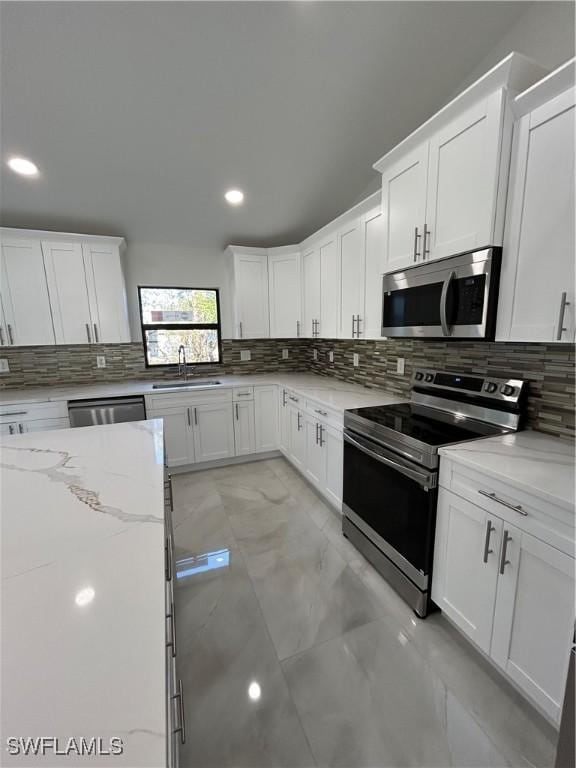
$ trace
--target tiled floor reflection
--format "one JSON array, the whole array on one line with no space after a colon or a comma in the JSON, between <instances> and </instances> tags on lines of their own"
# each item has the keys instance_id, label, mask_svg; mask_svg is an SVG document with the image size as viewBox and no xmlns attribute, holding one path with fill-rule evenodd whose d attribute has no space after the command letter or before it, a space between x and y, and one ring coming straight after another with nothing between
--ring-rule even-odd
<instances>
[{"instance_id":1,"label":"tiled floor reflection","mask_svg":"<svg viewBox=\"0 0 576 768\"><path fill-rule=\"evenodd\" d=\"M380 768L391 766L553 766L555 733L468 645L438 613L421 622L342 536L338 517L282 458L174 477L178 670L185 686L188 738L180 756L183 768L290 766L330 766Z\"/></svg>"}]
</instances>

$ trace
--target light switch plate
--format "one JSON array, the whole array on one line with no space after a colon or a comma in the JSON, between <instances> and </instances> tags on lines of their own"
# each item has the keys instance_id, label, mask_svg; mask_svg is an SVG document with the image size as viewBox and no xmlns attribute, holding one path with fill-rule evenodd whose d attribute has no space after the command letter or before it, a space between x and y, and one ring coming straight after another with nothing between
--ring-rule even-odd
<instances>
[{"instance_id":1,"label":"light switch plate","mask_svg":"<svg viewBox=\"0 0 576 768\"><path fill-rule=\"evenodd\" d=\"M9 370L9 366L8 359L2 358L4 359L0 359L0 373L8 373L10 369Z\"/></svg>"},{"instance_id":2,"label":"light switch plate","mask_svg":"<svg viewBox=\"0 0 576 768\"><path fill-rule=\"evenodd\" d=\"M240 353L240 360L243 361L250 361L251 359L251 351L249 350L241 350Z\"/></svg>"},{"instance_id":3,"label":"light switch plate","mask_svg":"<svg viewBox=\"0 0 576 768\"><path fill-rule=\"evenodd\" d=\"M354 367L358 367L359 365L359 354L357 353L353 353L353 365Z\"/></svg>"},{"instance_id":4,"label":"light switch plate","mask_svg":"<svg viewBox=\"0 0 576 768\"><path fill-rule=\"evenodd\" d=\"M318 358L318 351L317 349L313 349L313 360L315 360L315 362Z\"/></svg>"},{"instance_id":5,"label":"light switch plate","mask_svg":"<svg viewBox=\"0 0 576 768\"><path fill-rule=\"evenodd\" d=\"M101 355L97 355L96 358L97 368L105 368L106 366L106 360L105 356Z\"/></svg>"},{"instance_id":6,"label":"light switch plate","mask_svg":"<svg viewBox=\"0 0 576 768\"><path fill-rule=\"evenodd\" d=\"M334 353L333 351L329 351L328 356L329 362L332 363L334 362Z\"/></svg>"},{"instance_id":7,"label":"light switch plate","mask_svg":"<svg viewBox=\"0 0 576 768\"><path fill-rule=\"evenodd\" d=\"M289 357L289 350L287 349L282 349L282 359L288 359Z\"/></svg>"},{"instance_id":8,"label":"light switch plate","mask_svg":"<svg viewBox=\"0 0 576 768\"><path fill-rule=\"evenodd\" d=\"M405 359L400 357L398 358L397 359L397 373L403 375L405 371Z\"/></svg>"}]
</instances>

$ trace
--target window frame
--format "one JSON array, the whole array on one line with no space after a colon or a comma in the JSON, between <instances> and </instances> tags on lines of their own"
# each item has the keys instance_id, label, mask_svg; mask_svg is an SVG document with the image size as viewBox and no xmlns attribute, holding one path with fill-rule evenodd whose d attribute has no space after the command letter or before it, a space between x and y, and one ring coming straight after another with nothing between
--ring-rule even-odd
<instances>
[{"instance_id":1,"label":"window frame","mask_svg":"<svg viewBox=\"0 0 576 768\"><path fill-rule=\"evenodd\" d=\"M217 330L219 362L208 361L202 362L195 362L187 361L187 366L203 366L214 367L223 365L222 352L222 337L221 326L220 295L219 288L163 285L138 285L139 316L144 352L145 369L178 369L178 363L155 364L149 363L148 348L146 340L146 330ZM142 289L193 291L206 291L215 292L218 319L218 323L177 323L173 324L165 323L144 323L142 308Z\"/></svg>"}]
</instances>

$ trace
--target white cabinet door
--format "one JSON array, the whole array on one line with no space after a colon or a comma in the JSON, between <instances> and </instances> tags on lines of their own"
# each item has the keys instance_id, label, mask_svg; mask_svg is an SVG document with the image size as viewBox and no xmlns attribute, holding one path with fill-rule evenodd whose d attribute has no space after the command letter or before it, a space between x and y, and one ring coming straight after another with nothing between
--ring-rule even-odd
<instances>
[{"instance_id":1,"label":"white cabinet door","mask_svg":"<svg viewBox=\"0 0 576 768\"><path fill-rule=\"evenodd\" d=\"M43 257L40 242L36 240L7 239L2 238L0 291L5 320L0 329L0 345L51 345L55 343L55 338Z\"/></svg>"},{"instance_id":2,"label":"white cabinet door","mask_svg":"<svg viewBox=\"0 0 576 768\"><path fill-rule=\"evenodd\" d=\"M222 459L234 456L234 430L231 403L217 403L215 404L204 404L190 407L193 424L195 458L196 462L202 462Z\"/></svg>"},{"instance_id":3,"label":"white cabinet door","mask_svg":"<svg viewBox=\"0 0 576 768\"><path fill-rule=\"evenodd\" d=\"M83 258L90 305L93 339L94 343L125 343L130 341L125 288L119 250L116 245L99 245L91 243L82 245Z\"/></svg>"},{"instance_id":4,"label":"white cabinet door","mask_svg":"<svg viewBox=\"0 0 576 768\"><path fill-rule=\"evenodd\" d=\"M384 171L382 178L382 213L384 217L384 232L383 271L388 272L412 265L422 257L422 240L426 209L427 180L428 172L428 142L425 142Z\"/></svg>"},{"instance_id":5,"label":"white cabinet door","mask_svg":"<svg viewBox=\"0 0 576 768\"><path fill-rule=\"evenodd\" d=\"M343 466L343 439L342 432L331 426L322 425L321 439L323 443L323 448L325 455L325 461L326 471L324 492L332 503L340 510L342 506Z\"/></svg>"},{"instance_id":6,"label":"white cabinet door","mask_svg":"<svg viewBox=\"0 0 576 768\"><path fill-rule=\"evenodd\" d=\"M306 437L303 413L294 407L289 407L289 457L296 467L303 471L306 459Z\"/></svg>"},{"instance_id":7,"label":"white cabinet door","mask_svg":"<svg viewBox=\"0 0 576 768\"><path fill-rule=\"evenodd\" d=\"M433 136L430 141L429 168L426 219L427 232L424 242L424 256L425 260L440 258L478 247L491 244L501 245L501 233L494 233L499 177L502 121L504 102L503 90L498 92L469 109Z\"/></svg>"},{"instance_id":8,"label":"white cabinet door","mask_svg":"<svg viewBox=\"0 0 576 768\"><path fill-rule=\"evenodd\" d=\"M234 296L237 321L235 332L235 338L266 338L270 337L269 316L268 277L268 256L261 254L235 254L234 259L235 298Z\"/></svg>"},{"instance_id":9,"label":"white cabinet door","mask_svg":"<svg viewBox=\"0 0 576 768\"><path fill-rule=\"evenodd\" d=\"M552 719L559 720L564 695L571 641L574 630L574 607L575 595L574 562L572 558L526 533L505 523L504 528L505 551L500 554L501 563L495 612L491 656L510 678L526 692Z\"/></svg>"},{"instance_id":10,"label":"white cabinet door","mask_svg":"<svg viewBox=\"0 0 576 768\"><path fill-rule=\"evenodd\" d=\"M250 454L255 453L255 435L254 412L254 401L233 402L234 426L234 434L235 456Z\"/></svg>"},{"instance_id":11,"label":"white cabinet door","mask_svg":"<svg viewBox=\"0 0 576 768\"><path fill-rule=\"evenodd\" d=\"M278 449L278 388L274 385L268 386L255 386L254 391L255 431L255 452L272 451Z\"/></svg>"},{"instance_id":12,"label":"white cabinet door","mask_svg":"<svg viewBox=\"0 0 576 768\"><path fill-rule=\"evenodd\" d=\"M340 306L340 268L338 256L336 232L324 238L319 245L320 263L321 309L319 328L319 336L323 338L338 338L338 333Z\"/></svg>"},{"instance_id":13,"label":"white cabinet door","mask_svg":"<svg viewBox=\"0 0 576 768\"><path fill-rule=\"evenodd\" d=\"M300 266L300 254L296 252L288 254L277 254L269 255L268 260L270 317L270 338L295 338L301 335L301 289Z\"/></svg>"},{"instance_id":14,"label":"white cabinet door","mask_svg":"<svg viewBox=\"0 0 576 768\"><path fill-rule=\"evenodd\" d=\"M195 461L194 450L194 444L190 409L182 406L176 406L146 411L148 418L162 418L164 427L164 438L167 463L170 468L190 464Z\"/></svg>"},{"instance_id":15,"label":"white cabinet door","mask_svg":"<svg viewBox=\"0 0 576 768\"><path fill-rule=\"evenodd\" d=\"M364 322L360 327L362 337L370 339L380 339L382 323L382 263L383 241L383 218L380 207L364 215L363 221L364 235L365 270L364 317Z\"/></svg>"},{"instance_id":16,"label":"white cabinet door","mask_svg":"<svg viewBox=\"0 0 576 768\"><path fill-rule=\"evenodd\" d=\"M358 338L363 336L364 328L365 263L364 240L364 224L362 218L358 218L338 233L338 246L340 273L340 299L339 338Z\"/></svg>"},{"instance_id":17,"label":"white cabinet door","mask_svg":"<svg viewBox=\"0 0 576 768\"><path fill-rule=\"evenodd\" d=\"M288 393L283 387L279 391L278 415L279 413L279 447L282 453L288 457L290 453L290 431L291 427L290 422L290 409L288 405Z\"/></svg>"},{"instance_id":18,"label":"white cabinet door","mask_svg":"<svg viewBox=\"0 0 576 768\"><path fill-rule=\"evenodd\" d=\"M575 89L570 89L520 119L515 128L515 132L504 245L506 257L503 261L498 312L497 340L530 342L573 341L575 332L574 256L575 250L575 150L574 146L575 124ZM569 303L562 313L563 295Z\"/></svg>"},{"instance_id":19,"label":"white cabinet door","mask_svg":"<svg viewBox=\"0 0 576 768\"><path fill-rule=\"evenodd\" d=\"M320 320L321 306L321 283L320 260L320 253L317 247L311 247L304 251L302 259L303 288L302 292L303 298L303 306L301 336L310 338L316 336L316 329Z\"/></svg>"},{"instance_id":20,"label":"white cabinet door","mask_svg":"<svg viewBox=\"0 0 576 768\"><path fill-rule=\"evenodd\" d=\"M476 645L488 654L490 648L498 573L498 559L503 521L441 487L438 498L432 593L433 600Z\"/></svg>"},{"instance_id":21,"label":"white cabinet door","mask_svg":"<svg viewBox=\"0 0 576 768\"><path fill-rule=\"evenodd\" d=\"M311 416L305 414L304 419L304 425L306 449L304 467L306 477L316 486L323 489L325 484L326 470L325 452L320 439L320 422Z\"/></svg>"},{"instance_id":22,"label":"white cabinet door","mask_svg":"<svg viewBox=\"0 0 576 768\"><path fill-rule=\"evenodd\" d=\"M44 257L56 339L57 344L85 344L93 341L93 328L81 245L77 243L42 242L42 249Z\"/></svg>"}]
</instances>

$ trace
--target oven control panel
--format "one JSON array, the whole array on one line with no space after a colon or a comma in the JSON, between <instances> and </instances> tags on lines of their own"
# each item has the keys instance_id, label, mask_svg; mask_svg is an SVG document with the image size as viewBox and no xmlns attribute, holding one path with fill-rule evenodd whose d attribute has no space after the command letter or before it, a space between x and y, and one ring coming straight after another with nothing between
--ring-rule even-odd
<instances>
[{"instance_id":1,"label":"oven control panel","mask_svg":"<svg viewBox=\"0 0 576 768\"><path fill-rule=\"evenodd\" d=\"M431 369L419 369L414 370L412 378L413 387L420 389L439 390L458 392L471 396L480 397L503 401L510 403L518 403L527 388L527 382L519 379L509 379L490 377L481 377L462 373L438 371Z\"/></svg>"}]
</instances>

